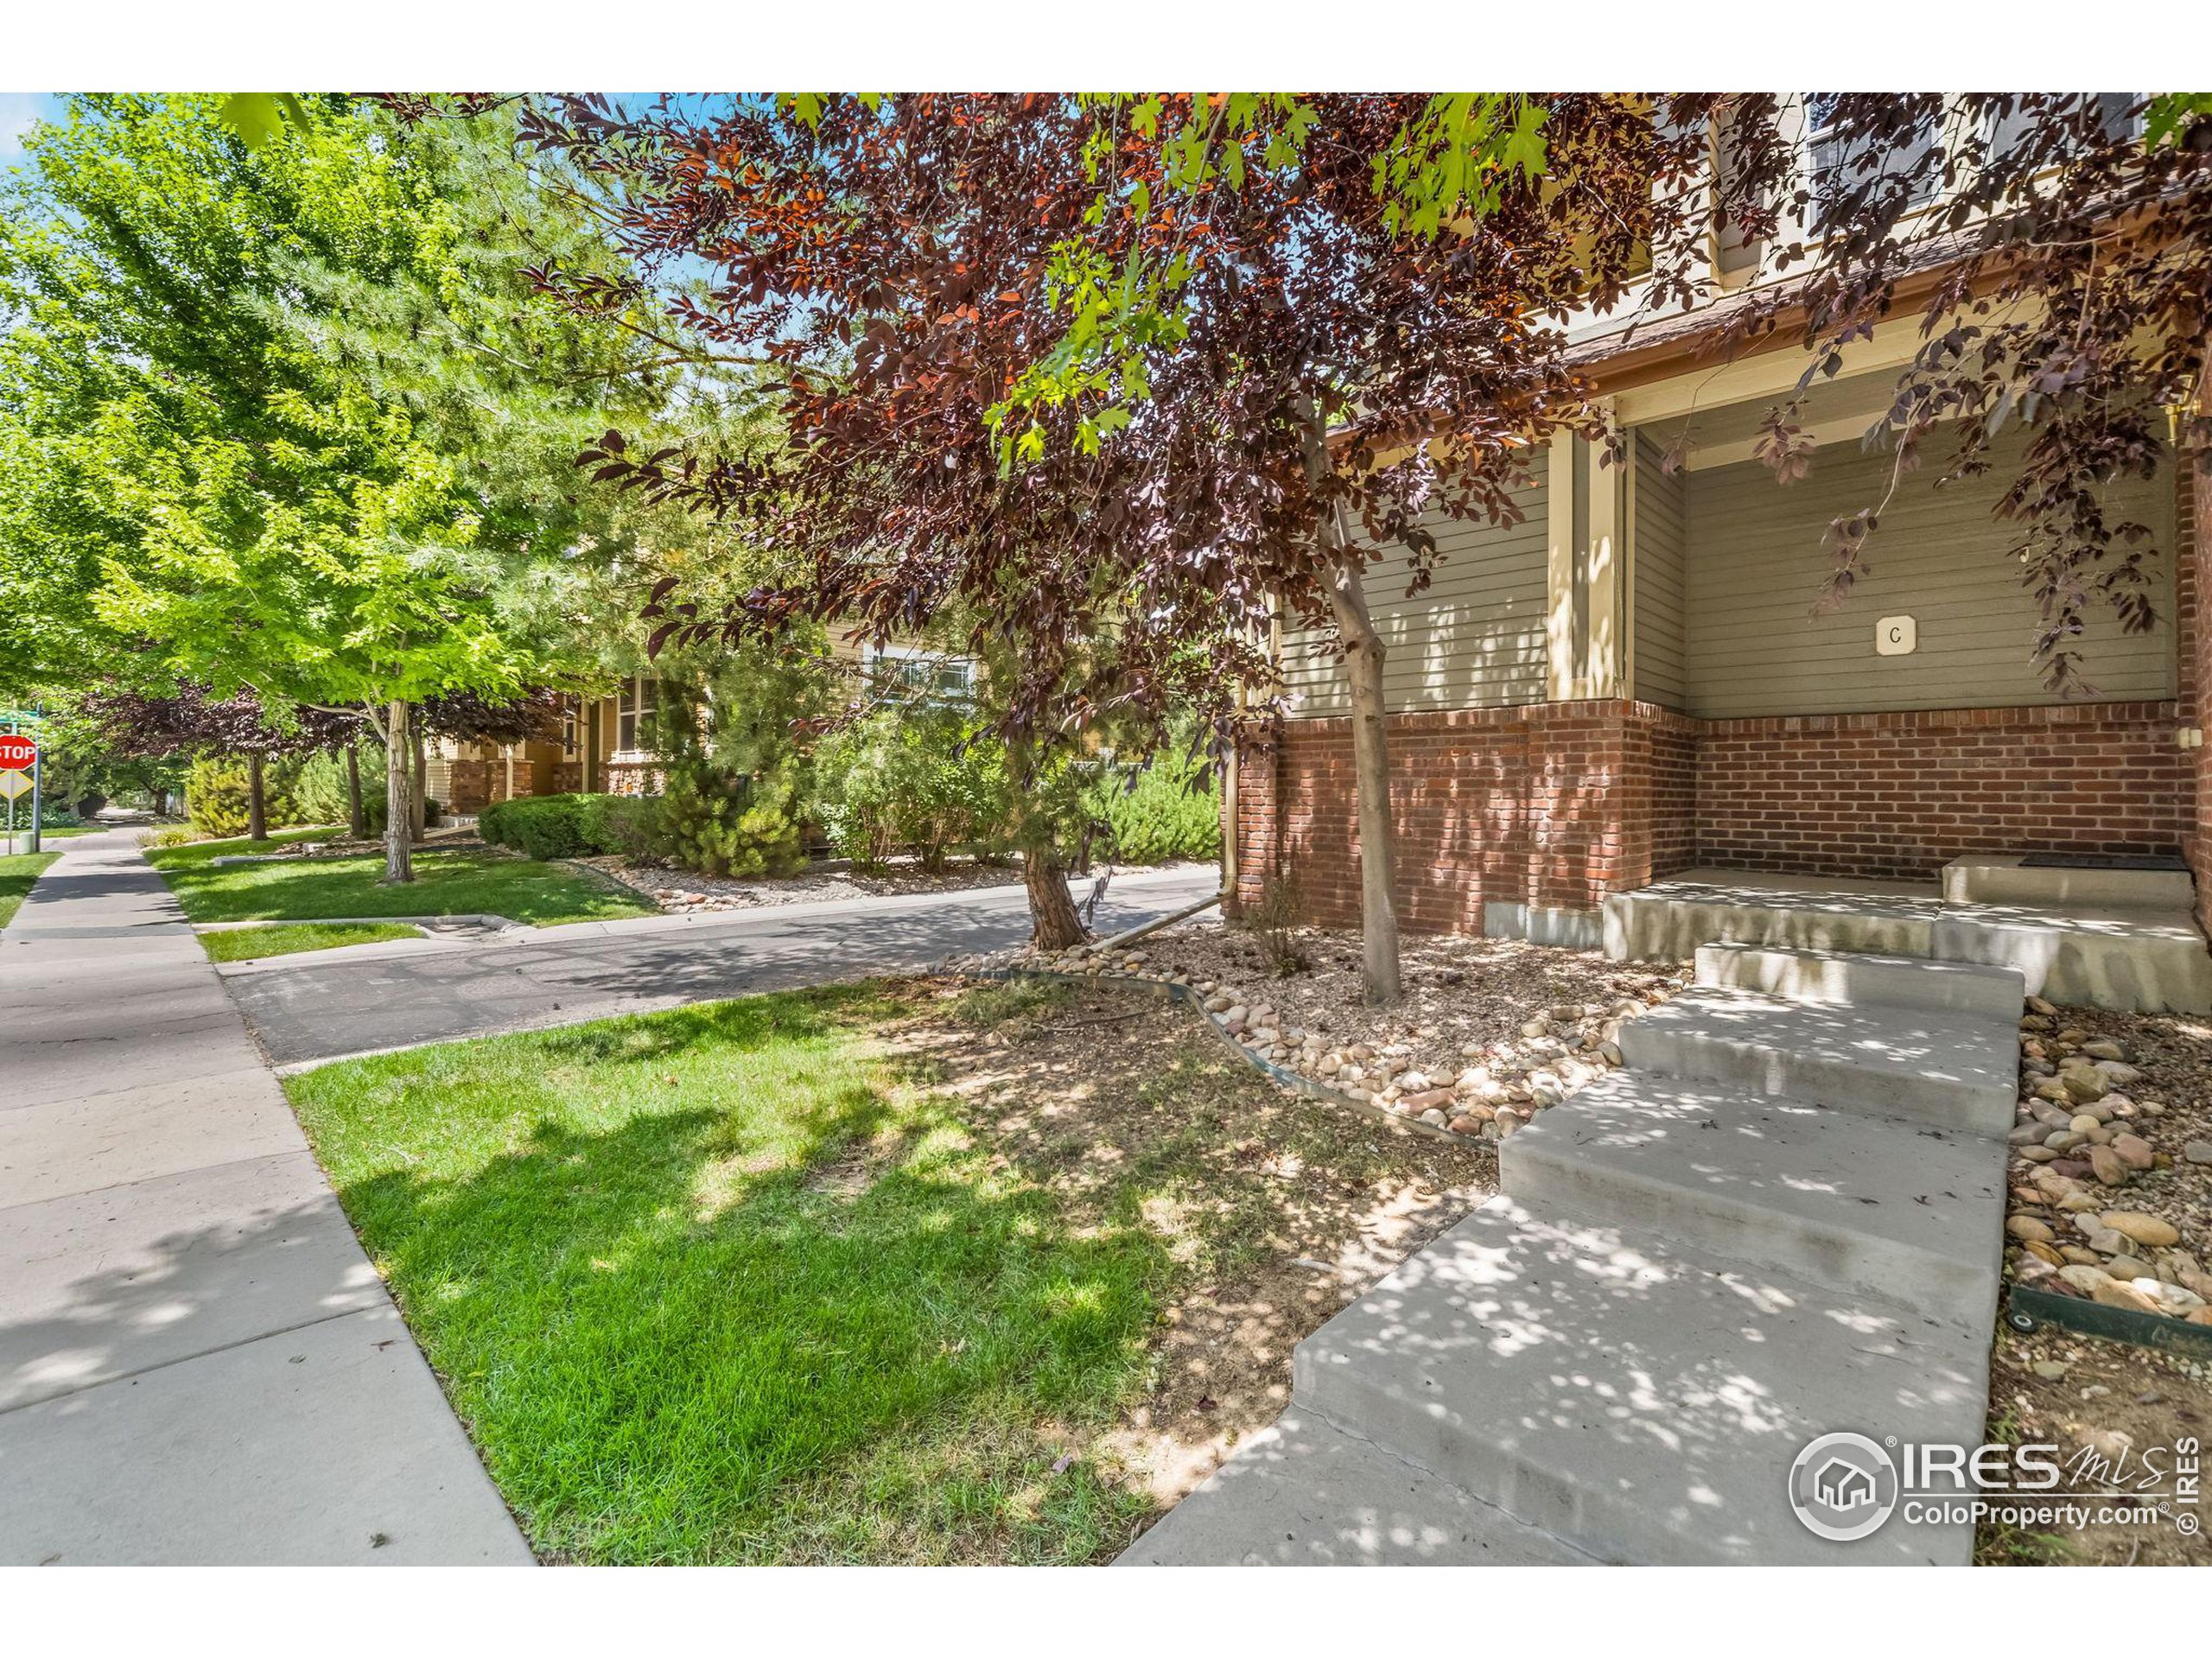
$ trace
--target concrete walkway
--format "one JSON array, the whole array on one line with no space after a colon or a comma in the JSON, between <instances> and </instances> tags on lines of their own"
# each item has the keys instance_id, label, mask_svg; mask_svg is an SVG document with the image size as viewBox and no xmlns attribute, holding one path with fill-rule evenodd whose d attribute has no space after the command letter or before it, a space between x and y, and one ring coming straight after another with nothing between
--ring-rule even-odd
<instances>
[{"instance_id":1,"label":"concrete walkway","mask_svg":"<svg viewBox=\"0 0 2212 1659\"><path fill-rule=\"evenodd\" d=\"M273 1077L168 891L123 831L69 840L0 938L0 1563L528 1563L531 1554L345 1219Z\"/></svg>"},{"instance_id":2,"label":"concrete walkway","mask_svg":"<svg viewBox=\"0 0 2212 1659\"><path fill-rule=\"evenodd\" d=\"M1019 943L1029 934L1026 893L1014 886L776 906L743 912L645 918L518 931L486 942L411 940L353 947L327 957L310 954L227 965L224 980L272 1062L285 1068L381 1050L668 1008L699 1001L923 969L950 954L988 950ZM1217 872L1208 868L1118 875L1096 918L1108 933L1168 912L1217 888Z\"/></svg>"},{"instance_id":3,"label":"concrete walkway","mask_svg":"<svg viewBox=\"0 0 2212 1659\"><path fill-rule=\"evenodd\" d=\"M1966 1564L1972 1527L1881 1510L1878 1479L1840 1487L1872 1530L1814 1532L1789 1497L1801 1447L1843 1430L1916 1444L1978 1445L1983 1432L2003 1238L2005 1160L2024 983L2018 969L1723 944L1697 950L1697 986L1622 1027L1624 1065L1500 1142L1501 1192L1297 1346L1290 1408L1121 1557L1128 1564L1402 1563Z\"/></svg>"}]
</instances>

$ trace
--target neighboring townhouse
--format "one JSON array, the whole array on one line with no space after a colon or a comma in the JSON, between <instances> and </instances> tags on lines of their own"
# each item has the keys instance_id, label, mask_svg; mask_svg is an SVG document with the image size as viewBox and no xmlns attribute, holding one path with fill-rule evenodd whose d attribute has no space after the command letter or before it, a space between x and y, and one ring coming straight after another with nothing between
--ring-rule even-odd
<instances>
[{"instance_id":1,"label":"neighboring townhouse","mask_svg":"<svg viewBox=\"0 0 2212 1659\"><path fill-rule=\"evenodd\" d=\"M473 814L494 802L522 796L574 792L650 795L662 791L662 757L652 748L653 719L664 689L655 676L641 672L624 677L613 695L567 699L557 740L506 745L439 740L426 760L427 793L454 813ZM978 670L974 659L911 643L874 644L849 641L832 633L830 655L867 673L930 697L964 697L973 691Z\"/></svg>"},{"instance_id":2,"label":"neighboring townhouse","mask_svg":"<svg viewBox=\"0 0 2212 1659\"><path fill-rule=\"evenodd\" d=\"M1892 456L1860 447L1919 340L1915 306L1847 350L1845 372L1813 392L1802 422L1820 441L1809 477L1785 487L1753 454L1761 415L1794 389L1806 359L1789 341L1731 361L1700 353L1731 295L1764 279L1764 249L1715 240L1713 298L1700 310L1624 331L1626 316L1586 319L1575 333L1578 358L1627 444L1627 465L1601 467L1590 443L1565 435L1530 458L1522 522L1508 529L1440 519L1432 526L1445 553L1428 590L1408 600L1403 561L1387 557L1370 572L1367 596L1387 639L1399 918L1405 928L1596 944L1603 899L1696 866L1842 877L1929 879L1963 854L2188 855L2204 880L2199 712L2212 665L2198 627L2196 569L2209 491L2178 465L2108 492L2110 515L2149 525L2156 550L2156 627L2128 635L2109 613L2094 615L2082 651L2094 696L2067 699L2047 690L2030 656L2038 607L2005 556L2018 532L1990 514L2011 474L2005 467L1937 490L1928 470L1906 476L1884 512L1849 602L1818 616L1810 609L1834 556L1822 543L1830 519L1885 497ZM1277 640L1289 709L1273 741L1244 753L1230 789L1230 878L1244 901L1278 871L1293 871L1314 921L1357 926L1359 906L1348 691L1332 634L1284 629ZM1800 143L1808 166L1822 162L1815 98Z\"/></svg>"}]
</instances>

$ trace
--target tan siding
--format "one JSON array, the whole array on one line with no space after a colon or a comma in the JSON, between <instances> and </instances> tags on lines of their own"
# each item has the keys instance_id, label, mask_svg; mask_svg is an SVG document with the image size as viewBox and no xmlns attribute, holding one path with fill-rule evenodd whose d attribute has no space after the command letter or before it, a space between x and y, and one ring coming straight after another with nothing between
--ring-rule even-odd
<instances>
[{"instance_id":1,"label":"tan siding","mask_svg":"<svg viewBox=\"0 0 2212 1659\"><path fill-rule=\"evenodd\" d=\"M1867 569L1842 608L1815 618L1808 613L1832 559L1821 539L1830 520L1878 501L1886 486L1891 458L1838 444L1819 451L1810 477L1785 487L1756 461L1691 473L1687 490L1688 712L1709 718L2056 702L2029 659L2038 609L2005 552L2018 540L2018 527L1993 520L1988 511L2018 453L2008 445L1990 474L1937 490L1925 474L1904 480L1867 547ZM2147 524L2158 550L2153 599L2160 620L2150 633L2125 635L2107 608L2091 611L2082 659L2101 700L2159 699L2175 695L2176 672L2172 625L2172 483L2169 474L2154 481L2116 485L2106 499L2107 518ZM1918 642L1915 653L1884 658L1873 650L1876 620L1897 613L1916 618Z\"/></svg>"},{"instance_id":2,"label":"tan siding","mask_svg":"<svg viewBox=\"0 0 2212 1659\"><path fill-rule=\"evenodd\" d=\"M1510 528L1435 517L1427 521L1441 550L1431 587L1410 600L1405 594L1408 572L1402 556L1389 556L1369 570L1367 601L1389 647L1384 685L1391 710L1463 709L1537 702L1544 699L1548 505L1540 460L1538 481L1515 497L1525 517ZM1291 717L1320 717L1349 713L1348 691L1332 630L1286 630L1281 639Z\"/></svg>"},{"instance_id":3,"label":"tan siding","mask_svg":"<svg viewBox=\"0 0 2212 1659\"><path fill-rule=\"evenodd\" d=\"M1647 435L1638 433L1635 454L1635 519L1632 558L1636 697L1680 710L1686 705L1688 683L1685 662L1685 474L1668 474L1662 466L1662 448Z\"/></svg>"}]
</instances>

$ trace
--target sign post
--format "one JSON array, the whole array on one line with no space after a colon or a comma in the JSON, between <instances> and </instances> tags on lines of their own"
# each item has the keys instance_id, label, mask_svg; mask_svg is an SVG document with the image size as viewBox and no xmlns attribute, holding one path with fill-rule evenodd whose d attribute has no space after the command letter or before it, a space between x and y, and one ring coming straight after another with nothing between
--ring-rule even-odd
<instances>
[{"instance_id":1,"label":"sign post","mask_svg":"<svg viewBox=\"0 0 2212 1659\"><path fill-rule=\"evenodd\" d=\"M0 792L7 796L9 849L11 854L16 851L16 798L27 792L30 795L30 852L41 851L41 799L40 753L34 740L19 733L0 734Z\"/></svg>"}]
</instances>

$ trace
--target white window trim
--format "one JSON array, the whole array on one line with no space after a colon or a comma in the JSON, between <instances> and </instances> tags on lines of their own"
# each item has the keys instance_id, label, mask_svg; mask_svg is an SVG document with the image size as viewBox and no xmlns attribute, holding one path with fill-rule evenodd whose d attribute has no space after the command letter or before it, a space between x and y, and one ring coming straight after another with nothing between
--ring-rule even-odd
<instances>
[{"instance_id":1,"label":"white window trim","mask_svg":"<svg viewBox=\"0 0 2212 1659\"><path fill-rule=\"evenodd\" d=\"M977 659L965 654L893 643L878 645L871 643L863 646L862 661L864 670L873 672L878 664L885 661L920 662L940 667L959 667L964 678L963 695L973 696L977 680Z\"/></svg>"},{"instance_id":2,"label":"white window trim","mask_svg":"<svg viewBox=\"0 0 2212 1659\"><path fill-rule=\"evenodd\" d=\"M639 728L658 709L658 682L651 676L634 674L626 678L616 697L616 747L607 759L610 764L631 765L650 762L658 758L654 752L638 742L642 734ZM626 717L632 721L632 747L621 746L622 721Z\"/></svg>"}]
</instances>

